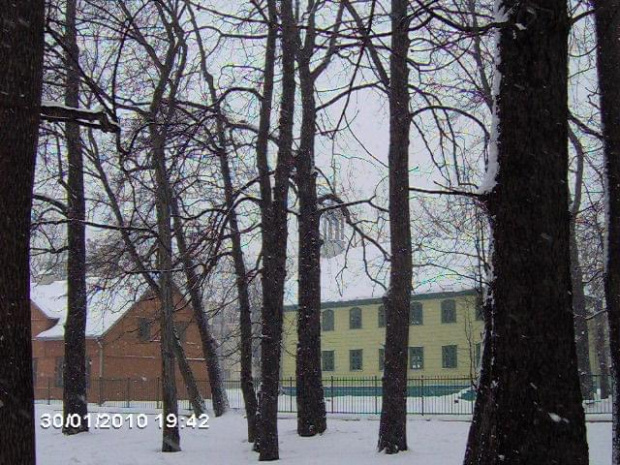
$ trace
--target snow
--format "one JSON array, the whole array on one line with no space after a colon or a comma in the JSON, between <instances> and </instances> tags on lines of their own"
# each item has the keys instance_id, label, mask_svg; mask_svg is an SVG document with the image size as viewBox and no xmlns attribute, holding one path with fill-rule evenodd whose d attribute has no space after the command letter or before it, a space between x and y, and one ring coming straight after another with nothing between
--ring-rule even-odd
<instances>
[{"instance_id":1,"label":"snow","mask_svg":"<svg viewBox=\"0 0 620 465\"><path fill-rule=\"evenodd\" d=\"M365 247L353 247L332 258L321 258L321 302L342 302L365 299L381 298L385 294L389 281L390 264L385 257L382 251L372 244ZM456 258L450 269L433 266L414 267L413 274L413 283L414 294L427 294L443 292L457 292L471 290L476 287L475 280L470 277L471 273L467 271L468 263L458 264ZM285 305L296 305L298 285L297 270L293 269L286 284L285 295ZM382 244L383 248L389 250L389 244Z\"/></svg>"},{"instance_id":2,"label":"snow","mask_svg":"<svg viewBox=\"0 0 620 465\"><path fill-rule=\"evenodd\" d=\"M134 303L138 301L140 296L135 288L129 285L107 288L99 287L97 278L89 278L87 282L87 314L86 337L100 337L129 310ZM66 320L67 306L67 281L63 280L44 285L31 283L31 300L49 317L58 320L55 326L37 335L37 339L62 339L64 335L64 325Z\"/></svg>"},{"instance_id":3,"label":"snow","mask_svg":"<svg viewBox=\"0 0 620 465\"><path fill-rule=\"evenodd\" d=\"M498 112L498 99L500 95L500 89L502 76L499 68L501 60L500 55L500 33L498 28L495 32L495 45L494 72L492 88L493 107L492 112L492 123L490 136L487 165L484 177L478 192L482 194L490 193L496 185L496 179L499 172L498 147L498 141L500 128L500 124ZM503 0L496 0L494 8L495 23L503 23L509 20L508 12L503 6Z\"/></svg>"},{"instance_id":4,"label":"snow","mask_svg":"<svg viewBox=\"0 0 620 465\"><path fill-rule=\"evenodd\" d=\"M126 421L122 429L93 429L88 433L66 437L57 429L38 428L36 436L38 463L44 465L65 465L69 463L79 463L83 465L144 465L148 464L177 465L192 463L241 464L258 462L258 457L246 440L246 422L241 414L232 412L221 417L209 419L209 429L182 429L181 434L182 452L163 454L159 451L161 444L161 431L156 424L154 415L148 415L148 426L144 429L129 429ZM354 463L360 465L388 463L394 465L415 463L427 465L458 465L462 463L469 425L466 421L447 421L429 418L410 418L408 422L408 436L409 450L392 456L377 453L375 449L379 424L377 417L340 419L329 415L327 433L313 438L299 438L296 433L296 420L293 415L284 415L279 421L281 464L309 465L313 464L338 465ZM602 465L611 463L611 423L601 423L588 423L588 437L590 449L590 465ZM44 413L60 413L60 407L55 410L49 406L36 406L37 420Z\"/></svg>"}]
</instances>

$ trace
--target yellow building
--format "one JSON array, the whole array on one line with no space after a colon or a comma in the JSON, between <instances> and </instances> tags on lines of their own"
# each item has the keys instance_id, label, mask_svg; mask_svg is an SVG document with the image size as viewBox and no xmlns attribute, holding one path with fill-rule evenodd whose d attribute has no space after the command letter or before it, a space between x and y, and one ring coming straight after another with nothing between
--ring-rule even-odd
<instances>
[{"instance_id":1,"label":"yellow building","mask_svg":"<svg viewBox=\"0 0 620 465\"><path fill-rule=\"evenodd\" d=\"M431 377L472 378L476 376L480 358L483 329L483 320L477 291L471 290L452 292L414 294L410 310L410 321L408 363L410 377ZM382 298L370 299L326 302L322 306L322 363L323 377L354 378L382 376L385 338L385 316ZM282 367L282 378L287 379L295 376L295 365L297 312L295 307L289 305L284 312L284 341Z\"/></svg>"}]
</instances>

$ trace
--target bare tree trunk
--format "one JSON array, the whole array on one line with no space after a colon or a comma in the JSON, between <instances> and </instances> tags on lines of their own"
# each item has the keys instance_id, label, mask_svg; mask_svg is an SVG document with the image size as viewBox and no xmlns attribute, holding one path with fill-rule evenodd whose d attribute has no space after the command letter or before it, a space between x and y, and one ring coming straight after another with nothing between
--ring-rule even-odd
<instances>
[{"instance_id":1,"label":"bare tree trunk","mask_svg":"<svg viewBox=\"0 0 620 465\"><path fill-rule=\"evenodd\" d=\"M188 362L181 342L178 335L175 330L174 337L174 346L175 356L188 393L190 404L196 417L199 417L207 411L202 397L199 391L192 369Z\"/></svg>"},{"instance_id":2,"label":"bare tree trunk","mask_svg":"<svg viewBox=\"0 0 620 465\"><path fill-rule=\"evenodd\" d=\"M491 331L486 350L491 351L489 392L478 425L479 431L469 438L479 443L467 445L476 454L468 462L481 465L561 463L567 465L584 465L588 463L585 421L578 376L571 297L569 195L567 185L568 164L567 41L569 26L566 1L550 0L543 9L536 3L505 0L497 3L498 15L505 24L499 31L498 93L495 104L496 131L486 183L486 204L491 217L494 241L493 263L494 279L491 285Z\"/></svg>"},{"instance_id":3,"label":"bare tree trunk","mask_svg":"<svg viewBox=\"0 0 620 465\"><path fill-rule=\"evenodd\" d=\"M607 399L610 394L610 377L609 364L606 350L607 340L605 333L605 318L600 314L602 311L602 303L598 298L595 302L595 313L598 315L595 319L595 348L599 365L600 375L600 399Z\"/></svg>"},{"instance_id":4,"label":"bare tree trunk","mask_svg":"<svg viewBox=\"0 0 620 465\"><path fill-rule=\"evenodd\" d=\"M0 75L0 219L0 264L0 368L0 435L2 442L0 449L0 464L35 465L35 427L32 367L29 254L30 226L34 172L38 134L42 78L44 14L44 2L40 0L24 1L0 0L0 62L4 68Z\"/></svg>"},{"instance_id":5,"label":"bare tree trunk","mask_svg":"<svg viewBox=\"0 0 620 465\"><path fill-rule=\"evenodd\" d=\"M609 339L611 360L613 411L612 464L620 465L620 108L617 104L620 100L620 70L617 65L620 61L620 48L618 44L620 37L620 18L618 14L620 0L594 0L597 41L597 54L601 112L604 140L604 148L607 180L607 217L605 293L609 326Z\"/></svg>"},{"instance_id":6,"label":"bare tree trunk","mask_svg":"<svg viewBox=\"0 0 620 465\"><path fill-rule=\"evenodd\" d=\"M151 127L151 137L157 185L156 192L157 225L158 233L158 261L160 301L160 337L162 364L162 387L163 415L164 419L174 416L178 419L178 408L175 369L175 359L173 315L174 308L172 270L172 238L170 208L171 201L166 181L168 178L163 143L157 131ZM178 425L174 425L164 420L163 431L162 452L175 452L180 451L180 438Z\"/></svg>"},{"instance_id":7,"label":"bare tree trunk","mask_svg":"<svg viewBox=\"0 0 620 465\"><path fill-rule=\"evenodd\" d=\"M196 273L193 261L189 253L180 217L177 199L173 197L171 203L174 230L183 268L187 283L190 300L194 316L200 335L203 354L206 362L212 397L213 410L216 417L223 415L228 407L228 400L223 381L219 357L217 351L217 344L211 332L204 307L200 287L200 280Z\"/></svg>"},{"instance_id":8,"label":"bare tree trunk","mask_svg":"<svg viewBox=\"0 0 620 465\"><path fill-rule=\"evenodd\" d=\"M473 414L472 421L469 432L464 461L464 465L478 465L477 458L480 450L484 450L486 441L490 438L485 437L481 433L489 430L491 426L487 423L492 419L490 417L483 414L486 410L490 395L491 377L491 347L489 343L491 331L490 332L491 310L492 306L488 298L484 303L484 318L485 322L483 350L478 383L476 390L476 397Z\"/></svg>"},{"instance_id":9,"label":"bare tree trunk","mask_svg":"<svg viewBox=\"0 0 620 465\"><path fill-rule=\"evenodd\" d=\"M580 261L576 222L580 210L582 194L585 156L582 144L569 126L569 138L577 154L577 165L573 200L570 207L570 254L571 258L572 298L574 318L578 366L582 396L585 399L591 399L593 394L593 383L590 359L590 345L588 332L586 298L584 290L583 273Z\"/></svg>"},{"instance_id":10,"label":"bare tree trunk","mask_svg":"<svg viewBox=\"0 0 620 465\"><path fill-rule=\"evenodd\" d=\"M63 415L65 419L62 433L70 435L88 431L86 417L88 412L86 393L86 343L85 336L87 312L86 273L85 210L83 160L83 151L79 124L69 121L65 126L67 144L68 162L67 200L68 220L67 238L68 242L67 281L67 318L65 323L63 385ZM79 75L79 51L76 34L76 0L68 0L66 6L65 42L66 52L66 75L65 104L76 109L79 105L80 80ZM70 416L77 416L82 419L77 427L75 421L66 421Z\"/></svg>"},{"instance_id":11,"label":"bare tree trunk","mask_svg":"<svg viewBox=\"0 0 620 465\"><path fill-rule=\"evenodd\" d=\"M240 375L241 387L246 412L248 432L248 442L255 442L257 435L257 416L258 402L255 391L252 374L252 327L248 280L241 242L241 236L236 215L232 181L227 153L225 149L225 138L222 127L218 129L221 152L219 155L225 191L226 203L228 211L230 232L239 306L241 343L241 357L240 361L241 371Z\"/></svg>"},{"instance_id":12,"label":"bare tree trunk","mask_svg":"<svg viewBox=\"0 0 620 465\"><path fill-rule=\"evenodd\" d=\"M299 228L298 297L299 301L297 330L298 338L296 357L296 379L297 431L300 436L312 436L323 433L326 429L326 415L322 380L320 319L321 311L321 257L320 216L317 199L315 157L314 147L316 130L316 104L314 94L315 78L310 67L313 58L316 32L315 27L315 6L313 2L308 5L309 14L308 25L305 35L304 46L297 51L297 58L299 67L302 108L301 138L296 161L296 182L298 189L299 205Z\"/></svg>"},{"instance_id":13,"label":"bare tree trunk","mask_svg":"<svg viewBox=\"0 0 620 465\"><path fill-rule=\"evenodd\" d=\"M383 383L382 409L379 433L378 450L391 454L407 449L406 422L407 369L409 332L409 311L411 303L412 273L412 255L409 200L409 141L410 121L407 59L410 40L408 30L409 23L406 0L392 0L391 20L392 24L392 42L390 58L390 78L389 95L390 117L389 176L389 199L391 254L390 287L385 297L386 319L385 359Z\"/></svg>"},{"instance_id":14,"label":"bare tree trunk","mask_svg":"<svg viewBox=\"0 0 620 465\"><path fill-rule=\"evenodd\" d=\"M585 399L591 399L593 394L593 385L592 372L590 360L590 345L587 320L586 296L584 291L583 274L579 258L579 252L576 234L575 220L574 216L571 217L570 236L571 270L572 286L572 301L574 317L576 345L579 377L582 396Z\"/></svg>"},{"instance_id":15,"label":"bare tree trunk","mask_svg":"<svg viewBox=\"0 0 620 465\"><path fill-rule=\"evenodd\" d=\"M292 0L281 0L280 4L282 55L282 89L280 111L278 150L273 198L268 212L263 213L262 221L263 235L262 239L263 263L262 282L263 294L261 355L261 365L262 381L259 407L260 415L259 444L261 461L279 460L277 419L282 331L284 287L286 277L288 194L292 155L295 98L295 43L296 31L293 14ZM275 18L275 14L270 11L270 18ZM271 11L275 8L273 1L270 6Z\"/></svg>"}]
</instances>

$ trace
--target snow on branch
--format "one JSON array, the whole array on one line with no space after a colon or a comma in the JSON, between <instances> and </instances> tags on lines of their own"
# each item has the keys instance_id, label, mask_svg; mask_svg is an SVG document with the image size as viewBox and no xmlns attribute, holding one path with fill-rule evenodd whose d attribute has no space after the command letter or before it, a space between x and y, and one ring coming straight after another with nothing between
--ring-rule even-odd
<instances>
[{"instance_id":1,"label":"snow on branch","mask_svg":"<svg viewBox=\"0 0 620 465\"><path fill-rule=\"evenodd\" d=\"M120 132L120 127L117 122L110 119L108 114L103 109L95 110L71 107L53 102L43 101L41 104L41 115L44 120L56 122L74 122L80 125L99 129L105 132L114 133Z\"/></svg>"}]
</instances>

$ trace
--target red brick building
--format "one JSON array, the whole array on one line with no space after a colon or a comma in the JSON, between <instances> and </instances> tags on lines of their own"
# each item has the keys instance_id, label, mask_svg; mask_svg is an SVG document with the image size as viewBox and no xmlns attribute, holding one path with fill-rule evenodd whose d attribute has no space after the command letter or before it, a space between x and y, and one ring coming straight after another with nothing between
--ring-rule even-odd
<instances>
[{"instance_id":1,"label":"red brick building","mask_svg":"<svg viewBox=\"0 0 620 465\"><path fill-rule=\"evenodd\" d=\"M159 302L149 291L138 294L126 288L112 291L98 288L89 280L89 294L86 339L88 402L99 402L114 400L151 401L160 399L161 360L158 317L159 311ZM62 399L62 371L64 360L64 324L66 316L66 281L56 281L46 285L31 285L33 364L36 399ZM204 397L210 398L207 370L201 347L198 329L194 321L192 309L178 293L175 300L174 324L181 339L189 362ZM177 367L176 373L179 399L187 398L184 384Z\"/></svg>"}]
</instances>

